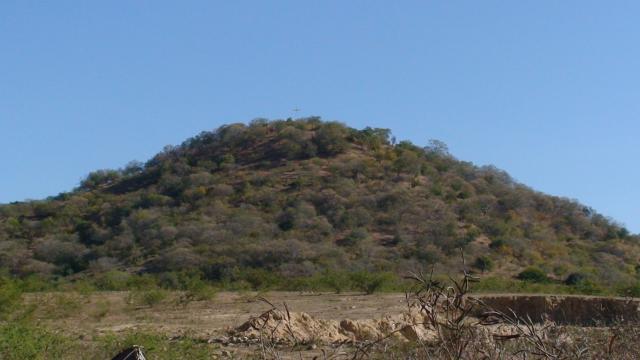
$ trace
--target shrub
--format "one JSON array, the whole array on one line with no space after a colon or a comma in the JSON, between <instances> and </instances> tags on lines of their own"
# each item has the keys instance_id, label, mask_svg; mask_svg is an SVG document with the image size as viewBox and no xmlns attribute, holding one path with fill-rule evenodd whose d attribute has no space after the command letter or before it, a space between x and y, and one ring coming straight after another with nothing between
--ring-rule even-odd
<instances>
[{"instance_id":1,"label":"shrub","mask_svg":"<svg viewBox=\"0 0 640 360\"><path fill-rule=\"evenodd\" d=\"M257 269L249 268L251 269L236 270L231 278L237 282L244 282L248 283L253 290L263 290L275 288L280 284L281 278L276 274L272 272L262 269Z\"/></svg>"},{"instance_id":2,"label":"shrub","mask_svg":"<svg viewBox=\"0 0 640 360\"><path fill-rule=\"evenodd\" d=\"M281 290L294 291L308 291L315 292L325 288L325 286L322 282L321 276L317 275L316 276L306 277L298 277L292 278L288 281L287 281L286 285L281 288Z\"/></svg>"},{"instance_id":3,"label":"shrub","mask_svg":"<svg viewBox=\"0 0 640 360\"><path fill-rule=\"evenodd\" d=\"M90 316L95 320L99 321L103 319L109 312L111 305L111 303L107 300L102 300L96 304L94 309L91 311Z\"/></svg>"},{"instance_id":4,"label":"shrub","mask_svg":"<svg viewBox=\"0 0 640 360\"><path fill-rule=\"evenodd\" d=\"M167 293L165 290L156 288L156 289L141 290L137 290L130 293L128 301L131 304L139 306L145 306L152 307L160 303L167 298Z\"/></svg>"},{"instance_id":5,"label":"shrub","mask_svg":"<svg viewBox=\"0 0 640 360\"><path fill-rule=\"evenodd\" d=\"M127 280L126 285L126 289L149 290L153 290L158 288L158 282L157 278L149 274L145 274L141 275L136 275L130 276Z\"/></svg>"},{"instance_id":6,"label":"shrub","mask_svg":"<svg viewBox=\"0 0 640 360\"><path fill-rule=\"evenodd\" d=\"M18 285L16 281L8 277L0 277L0 320L4 319L10 315L14 311L18 308L22 297L22 290Z\"/></svg>"},{"instance_id":7,"label":"shrub","mask_svg":"<svg viewBox=\"0 0 640 360\"><path fill-rule=\"evenodd\" d=\"M72 285L74 290L78 292L79 294L87 296L91 294L96 291L96 287L94 283L86 279L82 279L77 281Z\"/></svg>"},{"instance_id":8,"label":"shrub","mask_svg":"<svg viewBox=\"0 0 640 360\"><path fill-rule=\"evenodd\" d=\"M483 272L492 270L494 266L493 260L487 256L482 256L477 258L474 264L474 266Z\"/></svg>"},{"instance_id":9,"label":"shrub","mask_svg":"<svg viewBox=\"0 0 640 360\"><path fill-rule=\"evenodd\" d=\"M339 241L339 245L343 246L347 246L349 247L357 245L370 236L365 228L358 228L353 230L344 238Z\"/></svg>"},{"instance_id":10,"label":"shrub","mask_svg":"<svg viewBox=\"0 0 640 360\"><path fill-rule=\"evenodd\" d=\"M372 273L365 271L359 271L351 274L350 278L354 288L362 291L366 294L372 294L376 292L381 290L385 285L391 282L392 278L391 274L387 273Z\"/></svg>"},{"instance_id":11,"label":"shrub","mask_svg":"<svg viewBox=\"0 0 640 360\"><path fill-rule=\"evenodd\" d=\"M52 299L47 304L47 309L46 316L52 319L60 319L68 317L77 312L82 306L81 301L82 298L76 294L72 293L54 293Z\"/></svg>"},{"instance_id":12,"label":"shrub","mask_svg":"<svg viewBox=\"0 0 640 360\"><path fill-rule=\"evenodd\" d=\"M32 274L24 278L20 279L20 288L25 292L31 292L50 291L54 289L57 284L52 280L40 275L36 274Z\"/></svg>"},{"instance_id":13,"label":"shrub","mask_svg":"<svg viewBox=\"0 0 640 360\"><path fill-rule=\"evenodd\" d=\"M171 340L166 336L158 333L142 332L128 332L123 335L119 334L110 334L100 338L98 340L102 345L104 353L99 357L94 358L109 358L123 349L136 345L144 344L145 355L150 359L164 360L175 359L188 359L197 360L212 359L212 353L211 345L185 337L175 340Z\"/></svg>"},{"instance_id":14,"label":"shrub","mask_svg":"<svg viewBox=\"0 0 640 360\"><path fill-rule=\"evenodd\" d=\"M488 277L482 277L478 283L474 284L473 290L479 292L517 292L521 291L521 286L522 282L514 279L503 278L503 277L490 276Z\"/></svg>"},{"instance_id":15,"label":"shrub","mask_svg":"<svg viewBox=\"0 0 640 360\"><path fill-rule=\"evenodd\" d=\"M564 282L567 285L577 285L587 280L587 275L586 275L582 273L572 273L567 276L567 277Z\"/></svg>"},{"instance_id":16,"label":"shrub","mask_svg":"<svg viewBox=\"0 0 640 360\"><path fill-rule=\"evenodd\" d=\"M200 301L209 300L213 298L216 293L216 289L209 284L198 276L191 276L186 279L184 286L184 293L181 298L181 302Z\"/></svg>"},{"instance_id":17,"label":"shrub","mask_svg":"<svg viewBox=\"0 0 640 360\"><path fill-rule=\"evenodd\" d=\"M346 139L347 133L347 129L342 124L336 123L324 123L315 133L314 141L319 153L323 155L336 155L345 151L349 144Z\"/></svg>"},{"instance_id":18,"label":"shrub","mask_svg":"<svg viewBox=\"0 0 640 360\"><path fill-rule=\"evenodd\" d=\"M492 241L491 241L490 245L489 245L491 249L499 249L505 246L507 246L507 242L503 239L496 239Z\"/></svg>"},{"instance_id":19,"label":"shrub","mask_svg":"<svg viewBox=\"0 0 640 360\"><path fill-rule=\"evenodd\" d=\"M153 277L133 275L138 270L159 277L164 273L200 270L209 281L229 280L236 288L272 288L313 287L343 291L345 280L307 277L329 266L333 270L346 272L367 267L401 272L433 264L453 264L460 248L473 255L468 262L483 271L491 270L491 261L513 265L500 269L515 275L530 264L544 264L545 270L563 277L575 268L592 275L592 281L612 289L619 283L628 284L640 280L639 236L630 234L615 222L574 201L541 194L523 186L495 167L480 167L452 158L443 143L433 142L424 149L410 143L391 140L389 130L369 128L359 131L337 123L325 123L316 118L294 120L258 121L250 126L235 124L201 134L176 147L168 147L144 165L135 162L123 170L94 172L81 184L85 191L74 191L41 201L29 201L0 205L0 267L21 278L20 287L31 273L47 281L21 288L23 292L45 290L48 281L76 283L75 289L85 294L92 292L90 284L77 283L80 278L94 279L97 290L145 290L155 287ZM557 285L570 292L595 290L575 279L566 287L559 281L546 284L513 280L514 286L539 287ZM190 298L209 297L212 289L196 283L186 295ZM163 278L163 287L187 291L182 279ZM263 268L266 272L248 271L232 276L233 269ZM305 159L317 153L319 157L302 161L281 158Z\"/></svg>"},{"instance_id":20,"label":"shrub","mask_svg":"<svg viewBox=\"0 0 640 360\"><path fill-rule=\"evenodd\" d=\"M80 188L86 190L94 189L104 185L108 185L116 181L121 178L122 175L119 171L115 170L104 169L106 170L99 170L89 173L85 179L81 181Z\"/></svg>"},{"instance_id":21,"label":"shrub","mask_svg":"<svg viewBox=\"0 0 640 360\"><path fill-rule=\"evenodd\" d=\"M320 282L327 287L332 289L338 294L342 293L344 290L348 289L350 285L350 281L349 277L346 273L342 272L332 271L326 271L321 275Z\"/></svg>"},{"instance_id":22,"label":"shrub","mask_svg":"<svg viewBox=\"0 0 640 360\"><path fill-rule=\"evenodd\" d=\"M94 279L96 287L100 290L112 291L123 290L127 288L127 283L131 275L125 272L113 270L99 275Z\"/></svg>"},{"instance_id":23,"label":"shrub","mask_svg":"<svg viewBox=\"0 0 640 360\"><path fill-rule=\"evenodd\" d=\"M617 294L621 296L638 297L640 297L640 282L638 282L634 284L629 286L622 287L617 290Z\"/></svg>"},{"instance_id":24,"label":"shrub","mask_svg":"<svg viewBox=\"0 0 640 360\"><path fill-rule=\"evenodd\" d=\"M550 282L545 272L538 268L534 267L529 267L518 274L517 278L524 281L538 283L543 283Z\"/></svg>"},{"instance_id":25,"label":"shrub","mask_svg":"<svg viewBox=\"0 0 640 360\"><path fill-rule=\"evenodd\" d=\"M602 287L599 285L588 279L585 279L572 286L575 291L581 294L590 295L602 295L609 294L612 292L607 289Z\"/></svg>"},{"instance_id":26,"label":"shrub","mask_svg":"<svg viewBox=\"0 0 640 360\"><path fill-rule=\"evenodd\" d=\"M6 323L0 326L0 359L9 360L38 359L61 359L69 349L70 342L67 338L39 327L18 322Z\"/></svg>"}]
</instances>

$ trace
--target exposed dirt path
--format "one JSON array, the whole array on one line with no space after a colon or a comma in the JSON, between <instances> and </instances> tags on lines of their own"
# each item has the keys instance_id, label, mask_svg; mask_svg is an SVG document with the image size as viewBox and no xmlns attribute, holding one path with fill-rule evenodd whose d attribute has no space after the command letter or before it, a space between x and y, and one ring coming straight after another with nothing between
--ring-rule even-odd
<instances>
[{"instance_id":1,"label":"exposed dirt path","mask_svg":"<svg viewBox=\"0 0 640 360\"><path fill-rule=\"evenodd\" d=\"M352 293L340 294L317 294L292 292L246 293L220 292L212 300L192 302L185 306L175 304L176 293L152 308L128 304L126 292L104 292L85 295L63 293L31 294L26 301L39 304L34 316L46 326L79 336L136 329L151 330L173 336L184 335L204 339L220 336L248 319L269 309L269 304L259 300L261 296L280 308L285 302L291 311L308 313L316 319L335 320L349 319L353 320L378 319L388 315L398 315L407 310L404 294L384 294L364 295ZM475 296L502 310L512 308L535 317L543 313L553 313L559 320L563 316L573 316L580 321L590 317L606 319L620 313L628 319L632 316L638 316L640 301L621 298L604 298L585 296L563 296L499 294L480 294Z\"/></svg>"}]
</instances>

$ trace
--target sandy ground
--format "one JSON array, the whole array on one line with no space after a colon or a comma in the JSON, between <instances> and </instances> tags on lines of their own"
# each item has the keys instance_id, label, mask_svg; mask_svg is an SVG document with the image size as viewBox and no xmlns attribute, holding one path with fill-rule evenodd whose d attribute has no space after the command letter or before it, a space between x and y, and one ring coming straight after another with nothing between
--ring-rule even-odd
<instances>
[{"instance_id":1,"label":"sandy ground","mask_svg":"<svg viewBox=\"0 0 640 360\"><path fill-rule=\"evenodd\" d=\"M25 302L36 305L33 317L46 327L80 339L89 339L97 335L130 331L151 331L171 337L187 337L207 342L216 341L228 335L228 331L237 327L249 319L270 309L271 305L259 299L263 298L282 310L285 302L290 311L309 314L317 319L334 320L377 320L389 315L398 315L407 310L405 295L400 293L366 295L351 293L342 294L285 292L258 293L254 292L222 292L215 295L211 300L191 302L185 306L177 303L178 293L173 293L160 303L151 307L132 304L127 292L101 292L85 295L70 293L51 293L29 294ZM539 295L530 296L505 294L499 295L483 294L474 296L506 304L519 304L525 311L535 306L556 302L559 297ZM567 310L590 314L591 308L584 308L581 304L602 301L614 301L616 306L631 303L631 309L640 315L640 300L619 299L580 296L570 298L577 301L578 305L571 303ZM241 358L259 349L235 344L221 345L220 351L232 350L233 354L245 354ZM303 349L304 357L299 353L292 358L311 358L319 354L317 350Z\"/></svg>"},{"instance_id":2,"label":"sandy ground","mask_svg":"<svg viewBox=\"0 0 640 360\"><path fill-rule=\"evenodd\" d=\"M291 311L304 312L320 319L349 320L380 318L386 314L399 314L406 308L404 294L386 294L364 295L352 293L342 294L316 294L292 292L244 293L221 292L209 301L194 301L185 306L175 303L179 294L173 294L161 303L152 307L131 305L127 300L128 292L101 292L87 295L59 293L30 294L25 301L38 305L33 317L46 327L76 338L90 340L93 336L132 331L151 331L173 337L187 337L207 342L216 341L228 335L228 331L271 308L269 304L259 299L264 298L281 309L285 302ZM288 349L279 355L284 359L305 359L322 358L326 355L336 359L348 358L354 349L347 349L325 346L321 348ZM236 344L221 344L213 358L252 358L255 354L259 359L260 347L256 345Z\"/></svg>"},{"instance_id":3,"label":"sandy ground","mask_svg":"<svg viewBox=\"0 0 640 360\"><path fill-rule=\"evenodd\" d=\"M228 330L241 324L251 317L270 309L270 305L258 299L263 297L276 306L282 307L284 302L293 311L307 313L319 319L368 319L377 318L387 314L397 314L405 310L404 294L379 294L371 295L349 294L307 294L294 292L244 293L220 292L210 301L194 301L185 306L179 305L170 297L161 303L152 307L135 306L127 303L127 292L102 292L84 296L52 293L34 295L27 301L40 304L35 316L46 326L66 333L91 334L137 329L152 330L174 336L186 334L198 338L209 338L222 335Z\"/></svg>"},{"instance_id":4,"label":"sandy ground","mask_svg":"<svg viewBox=\"0 0 640 360\"><path fill-rule=\"evenodd\" d=\"M209 301L194 301L185 306L176 303L177 294L172 294L161 303L152 307L146 306L138 306L127 303L127 292L101 292L88 295L75 295L51 293L31 295L26 301L39 304L34 316L48 327L68 332L82 334L96 334L134 329L154 330L172 336L178 336L188 333L191 337L208 338L218 336L241 324L251 317L270 309L270 305L258 299L264 298L281 309L285 302L291 311L307 313L318 319L342 320L379 319L386 315L396 315L407 309L404 294L381 294L365 295L353 293L339 294L319 294L292 292L243 293L221 292ZM514 298L510 294L494 295L475 295L485 298ZM581 296L584 300L596 298ZM619 297L620 302L628 301ZM517 299L525 297L518 294Z\"/></svg>"}]
</instances>

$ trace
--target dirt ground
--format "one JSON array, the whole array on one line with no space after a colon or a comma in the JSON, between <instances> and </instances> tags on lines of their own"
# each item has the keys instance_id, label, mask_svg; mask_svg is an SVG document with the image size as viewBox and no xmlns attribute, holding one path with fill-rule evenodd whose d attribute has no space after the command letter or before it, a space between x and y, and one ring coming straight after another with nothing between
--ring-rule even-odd
<instances>
[{"instance_id":1,"label":"dirt ground","mask_svg":"<svg viewBox=\"0 0 640 360\"><path fill-rule=\"evenodd\" d=\"M278 292L260 293L252 292L242 293L220 292L210 301L194 301L185 306L176 304L171 297L152 307L127 304L127 292L103 292L82 296L78 295L73 297L67 294L59 294L60 298L54 293L33 295L29 300L40 304L51 304L58 307L55 314L44 305L36 313L36 317L48 327L62 331L81 334L116 332L135 329L156 331L172 336L179 336L185 334L198 338L209 338L225 334L229 330L240 325L248 319L269 309L270 305L258 299L262 297L277 306L282 306L284 302L293 311L307 313L319 319L369 319L402 312L406 307L404 303L404 294L379 294L366 296L358 294L309 294L293 292ZM59 302L73 303L68 311L60 310Z\"/></svg>"},{"instance_id":2,"label":"dirt ground","mask_svg":"<svg viewBox=\"0 0 640 360\"><path fill-rule=\"evenodd\" d=\"M406 310L405 295L400 293L365 295L353 293L339 294L324 294L289 292L246 293L226 292L217 293L213 299L206 301L193 301L185 306L177 304L173 295L154 306L138 306L130 304L127 300L128 296L127 292L103 292L86 295L75 295L50 293L32 295L28 301L39 304L35 317L50 328L81 334L92 334L137 329L152 330L172 336L178 336L187 333L192 337L207 338L218 336L269 309L270 305L259 299L266 299L279 308L285 303L291 311L306 313L318 319L336 320L349 319L353 320L370 319L378 319L388 315L397 315ZM475 295L491 304L504 307L519 304L519 307L529 309L535 306L538 312L545 311L544 303L557 303L559 299L578 299L579 304L593 304L579 309L581 313L594 314L595 309L602 309L604 305L597 301L606 300L624 307L629 318L629 311L637 313L640 303L638 299L610 298L537 295L533 296L501 294L502 295ZM578 312L575 304L570 304L572 313ZM608 312L622 310L614 308Z\"/></svg>"},{"instance_id":3,"label":"dirt ground","mask_svg":"<svg viewBox=\"0 0 640 360\"><path fill-rule=\"evenodd\" d=\"M314 319L339 321L346 320L376 320L388 316L396 316L407 310L404 294L383 294L365 295L353 293L339 294L325 294L289 292L245 293L220 292L212 300L190 302L185 306L176 301L180 294L174 293L155 306L143 306L132 304L127 292L101 292L86 295L62 293L30 294L26 302L37 305L33 315L42 325L80 339L89 339L93 336L130 331L151 331L171 337L187 337L203 341L220 343L220 339L229 337L229 331L238 327L249 319L270 309L272 305L260 299L265 299L282 310L285 304L291 312L310 314ZM544 319L555 316L564 321L567 313L576 314L575 319L579 322L594 316L606 315L603 319L616 317L616 311L627 318L639 319L640 309L640 299L529 295L473 295L494 306L506 308L516 308L523 312L536 311L528 314ZM222 349L230 349L235 354L250 352L257 349L236 344L225 343L220 345ZM306 355L314 354L315 349L306 349Z\"/></svg>"},{"instance_id":4,"label":"dirt ground","mask_svg":"<svg viewBox=\"0 0 640 360\"><path fill-rule=\"evenodd\" d=\"M229 337L229 331L239 326L252 317L269 310L271 306L259 298L268 299L272 304L281 308L285 302L292 311L307 313L316 318L330 320L351 319L355 320L381 317L386 314L399 314L405 309L404 294L386 294L364 295L351 293L345 294L318 294L291 292L270 292L266 293L246 292L221 292L209 301L194 301L185 306L177 303L178 294L174 293L160 303L151 307L131 305L128 292L100 292L86 295L63 293L30 294L26 301L37 306L34 314L35 320L44 326L75 338L88 340L95 336L133 331L161 333L171 338L186 337L202 341L219 343L219 339ZM254 345L228 343L220 345L219 358L247 358L260 350ZM305 348L293 353L287 352L283 357L311 359L321 354L320 349ZM326 348L335 355L343 350L334 348Z\"/></svg>"}]
</instances>

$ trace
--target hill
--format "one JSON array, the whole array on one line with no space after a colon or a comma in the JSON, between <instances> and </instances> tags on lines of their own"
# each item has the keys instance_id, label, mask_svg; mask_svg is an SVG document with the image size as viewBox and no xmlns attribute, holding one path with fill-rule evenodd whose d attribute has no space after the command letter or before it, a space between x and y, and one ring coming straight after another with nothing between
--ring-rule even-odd
<instances>
[{"instance_id":1,"label":"hill","mask_svg":"<svg viewBox=\"0 0 640 360\"><path fill-rule=\"evenodd\" d=\"M514 181L508 174L492 166L479 167L452 157L444 143L433 141L423 148L406 141L396 142L388 129L353 129L339 123L307 118L295 120L256 120L248 124L231 124L196 136L175 147L168 147L144 164L134 162L119 170L99 170L88 175L75 190L44 200L0 205L0 268L20 277L32 274L47 278L99 274L115 270L159 274L192 270L211 280L221 280L243 271L262 269L288 277L309 276L328 269L403 272L437 264L444 270L459 266L459 247L479 272L505 277L540 275L571 282L585 279L602 284L629 284L637 281L640 270L640 238L594 210L575 201L543 194Z\"/></svg>"}]
</instances>

